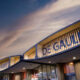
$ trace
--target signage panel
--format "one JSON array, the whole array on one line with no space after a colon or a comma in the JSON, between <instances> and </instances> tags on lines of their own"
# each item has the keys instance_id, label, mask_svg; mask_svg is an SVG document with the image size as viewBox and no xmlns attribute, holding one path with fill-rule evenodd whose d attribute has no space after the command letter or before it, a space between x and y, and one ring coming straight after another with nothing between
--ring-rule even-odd
<instances>
[{"instance_id":1,"label":"signage panel","mask_svg":"<svg viewBox=\"0 0 80 80\"><path fill-rule=\"evenodd\" d=\"M56 40L53 40L47 44L43 46L42 51L43 57L46 56L55 54L69 49L74 47L78 45L80 45L80 30L78 29L73 31L72 31L60 37L55 39Z\"/></svg>"}]
</instances>

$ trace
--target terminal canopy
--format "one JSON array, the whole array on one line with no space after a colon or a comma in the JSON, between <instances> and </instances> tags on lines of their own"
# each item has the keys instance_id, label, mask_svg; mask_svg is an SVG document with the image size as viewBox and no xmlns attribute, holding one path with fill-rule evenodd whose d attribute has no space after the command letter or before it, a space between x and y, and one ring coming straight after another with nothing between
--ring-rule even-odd
<instances>
[{"instance_id":1,"label":"terminal canopy","mask_svg":"<svg viewBox=\"0 0 80 80\"><path fill-rule=\"evenodd\" d=\"M1 74L4 73L13 73L22 72L26 69L29 69L27 70L32 69L33 69L43 64L49 65L53 65L54 64L55 66L55 63L62 63L74 61L73 57L77 57L77 59L75 61L80 59L80 46L77 46L77 47L67 51L60 53L59 53L55 55L50 56L37 59L36 59L22 60L16 64L7 69L4 70L0 72ZM77 53L77 54L76 55L76 53Z\"/></svg>"}]
</instances>

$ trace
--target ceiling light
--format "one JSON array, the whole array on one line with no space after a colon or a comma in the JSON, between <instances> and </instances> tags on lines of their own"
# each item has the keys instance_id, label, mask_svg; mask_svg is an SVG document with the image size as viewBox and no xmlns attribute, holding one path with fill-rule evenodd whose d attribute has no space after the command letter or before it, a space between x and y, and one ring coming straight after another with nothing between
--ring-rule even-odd
<instances>
[{"instance_id":1,"label":"ceiling light","mask_svg":"<svg viewBox=\"0 0 80 80\"><path fill-rule=\"evenodd\" d=\"M47 62L50 63L51 63L51 61Z\"/></svg>"},{"instance_id":2,"label":"ceiling light","mask_svg":"<svg viewBox=\"0 0 80 80\"><path fill-rule=\"evenodd\" d=\"M13 73L15 72L10 72Z\"/></svg>"},{"instance_id":3,"label":"ceiling light","mask_svg":"<svg viewBox=\"0 0 80 80\"><path fill-rule=\"evenodd\" d=\"M73 62L68 63L71 65L73 65Z\"/></svg>"},{"instance_id":4,"label":"ceiling light","mask_svg":"<svg viewBox=\"0 0 80 80\"><path fill-rule=\"evenodd\" d=\"M73 60L77 59L75 58L77 57L73 57Z\"/></svg>"},{"instance_id":5,"label":"ceiling light","mask_svg":"<svg viewBox=\"0 0 80 80\"><path fill-rule=\"evenodd\" d=\"M27 68L23 67L23 71L24 70Z\"/></svg>"}]
</instances>

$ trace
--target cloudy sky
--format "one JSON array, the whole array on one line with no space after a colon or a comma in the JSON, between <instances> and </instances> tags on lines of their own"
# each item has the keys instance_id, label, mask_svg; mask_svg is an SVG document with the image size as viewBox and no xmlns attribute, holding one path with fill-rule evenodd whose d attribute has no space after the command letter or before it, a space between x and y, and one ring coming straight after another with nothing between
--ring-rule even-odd
<instances>
[{"instance_id":1,"label":"cloudy sky","mask_svg":"<svg viewBox=\"0 0 80 80\"><path fill-rule=\"evenodd\" d=\"M38 42L46 37L51 34L62 28L79 20L80 20L80 0L0 0L0 59L8 56L15 55L23 54L25 51L34 45Z\"/></svg>"}]
</instances>

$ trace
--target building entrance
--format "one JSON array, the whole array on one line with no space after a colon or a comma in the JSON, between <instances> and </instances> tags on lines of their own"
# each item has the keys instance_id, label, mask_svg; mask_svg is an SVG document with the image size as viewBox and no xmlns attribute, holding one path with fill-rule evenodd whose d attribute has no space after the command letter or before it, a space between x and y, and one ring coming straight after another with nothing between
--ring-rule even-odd
<instances>
[{"instance_id":1,"label":"building entrance","mask_svg":"<svg viewBox=\"0 0 80 80\"><path fill-rule=\"evenodd\" d=\"M64 64L64 70L65 80L76 80L75 70L74 67L74 63L72 62L70 63Z\"/></svg>"},{"instance_id":2,"label":"building entrance","mask_svg":"<svg viewBox=\"0 0 80 80\"><path fill-rule=\"evenodd\" d=\"M56 69L56 67L49 65L40 65L40 66L34 69L29 71L28 75L30 76L26 77L29 79L27 80L57 80Z\"/></svg>"}]
</instances>

